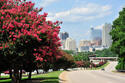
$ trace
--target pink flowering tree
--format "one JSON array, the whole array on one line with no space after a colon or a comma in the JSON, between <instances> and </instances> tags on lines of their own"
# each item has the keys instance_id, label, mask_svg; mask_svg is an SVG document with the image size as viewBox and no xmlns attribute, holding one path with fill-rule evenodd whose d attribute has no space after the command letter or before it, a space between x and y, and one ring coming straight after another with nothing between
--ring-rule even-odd
<instances>
[{"instance_id":1,"label":"pink flowering tree","mask_svg":"<svg viewBox=\"0 0 125 83\"><path fill-rule=\"evenodd\" d=\"M47 13L41 14L43 15L38 14L41 10L42 12L42 8L38 9L39 8L34 9L34 3L30 2L27 2L19 0L0 0L0 50L5 53L3 53L4 57L6 55L7 60L8 59L10 66L11 69L14 69L14 76L18 79L20 75L18 74L19 72L19 70L24 69L30 72L34 69L32 68L36 68L36 64L41 63L51 62L60 55L59 46L60 48L60 40L58 36L59 30L60 32L60 28L59 24L62 22L55 21L57 22L46 21ZM14 82L14 83L18 83L18 80Z\"/></svg>"}]
</instances>

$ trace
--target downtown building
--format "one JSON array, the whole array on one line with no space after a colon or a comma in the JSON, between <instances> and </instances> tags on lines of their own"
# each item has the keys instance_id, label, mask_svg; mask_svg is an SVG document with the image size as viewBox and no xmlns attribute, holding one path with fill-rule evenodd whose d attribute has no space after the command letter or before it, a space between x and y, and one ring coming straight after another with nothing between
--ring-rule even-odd
<instances>
[{"instance_id":1,"label":"downtown building","mask_svg":"<svg viewBox=\"0 0 125 83\"><path fill-rule=\"evenodd\" d=\"M110 35L110 31L112 30L112 25L109 23L105 23L102 30L102 46L105 47L110 47L112 44L112 39Z\"/></svg>"},{"instance_id":2,"label":"downtown building","mask_svg":"<svg viewBox=\"0 0 125 83\"><path fill-rule=\"evenodd\" d=\"M66 32L60 32L60 39L62 40L66 40L69 36L70 35Z\"/></svg>"},{"instance_id":3,"label":"downtown building","mask_svg":"<svg viewBox=\"0 0 125 83\"><path fill-rule=\"evenodd\" d=\"M81 40L79 43L78 52L85 52L89 51L89 47L91 46L91 41L87 40Z\"/></svg>"},{"instance_id":4,"label":"downtown building","mask_svg":"<svg viewBox=\"0 0 125 83\"><path fill-rule=\"evenodd\" d=\"M65 44L66 40L69 36L70 35L66 32L60 32L59 38L60 36L62 46L61 47L64 51L65 49Z\"/></svg>"},{"instance_id":5,"label":"downtown building","mask_svg":"<svg viewBox=\"0 0 125 83\"><path fill-rule=\"evenodd\" d=\"M100 46L102 43L102 33L101 29L95 29L92 27L90 32L91 36L91 46Z\"/></svg>"},{"instance_id":6,"label":"downtown building","mask_svg":"<svg viewBox=\"0 0 125 83\"><path fill-rule=\"evenodd\" d=\"M76 41L75 40L71 38L67 38L65 42L65 50L72 50L76 51Z\"/></svg>"}]
</instances>

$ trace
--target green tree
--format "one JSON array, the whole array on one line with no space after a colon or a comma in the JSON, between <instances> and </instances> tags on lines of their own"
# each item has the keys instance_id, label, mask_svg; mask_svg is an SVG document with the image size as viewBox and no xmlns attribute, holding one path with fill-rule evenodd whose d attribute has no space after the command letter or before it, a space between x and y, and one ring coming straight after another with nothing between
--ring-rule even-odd
<instances>
[{"instance_id":1,"label":"green tree","mask_svg":"<svg viewBox=\"0 0 125 83\"><path fill-rule=\"evenodd\" d=\"M85 52L79 52L81 53L77 53L79 54L77 55L72 56L74 57L75 61L89 61L89 55L88 57L89 53Z\"/></svg>"},{"instance_id":2,"label":"green tree","mask_svg":"<svg viewBox=\"0 0 125 83\"><path fill-rule=\"evenodd\" d=\"M116 65L116 69L123 70L125 70L125 65L124 67L125 61L125 8L123 8L123 10L119 12L119 17L113 21L113 25L112 28L113 26L111 33L110 33L112 37L113 41L112 43L111 50L115 52L117 55L118 53L119 61L119 62L117 66Z\"/></svg>"},{"instance_id":3,"label":"green tree","mask_svg":"<svg viewBox=\"0 0 125 83\"><path fill-rule=\"evenodd\" d=\"M118 55L117 54L112 52L111 49L105 49L103 50L99 50L95 51L96 57L117 57Z\"/></svg>"},{"instance_id":4,"label":"green tree","mask_svg":"<svg viewBox=\"0 0 125 83\"><path fill-rule=\"evenodd\" d=\"M74 51L72 50L64 50L64 52L66 52L68 54L74 54Z\"/></svg>"}]
</instances>

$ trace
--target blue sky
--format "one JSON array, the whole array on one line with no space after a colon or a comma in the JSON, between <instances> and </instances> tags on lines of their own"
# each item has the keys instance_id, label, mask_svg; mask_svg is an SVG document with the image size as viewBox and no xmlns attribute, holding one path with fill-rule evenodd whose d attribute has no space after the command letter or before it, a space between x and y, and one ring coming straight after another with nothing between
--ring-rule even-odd
<instances>
[{"instance_id":1,"label":"blue sky","mask_svg":"<svg viewBox=\"0 0 125 83\"><path fill-rule=\"evenodd\" d=\"M29 0L27 1L31 1L35 3L35 7L39 7L38 8L42 7L44 8L42 13L45 12L49 13L48 14L48 20L57 21L55 20L63 21L63 24L61 26L61 32L65 31L69 33L70 37L76 40L78 45L79 40L90 39L90 27L93 26L95 28L101 29L104 23L112 23L112 21L118 17L118 14L121 9L125 6L125 0Z\"/></svg>"}]
</instances>

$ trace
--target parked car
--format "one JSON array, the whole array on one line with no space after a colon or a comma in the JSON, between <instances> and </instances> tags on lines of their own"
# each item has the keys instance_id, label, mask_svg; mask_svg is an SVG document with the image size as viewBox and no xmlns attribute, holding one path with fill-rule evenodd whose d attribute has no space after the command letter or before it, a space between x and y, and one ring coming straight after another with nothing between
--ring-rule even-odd
<instances>
[{"instance_id":1,"label":"parked car","mask_svg":"<svg viewBox=\"0 0 125 83\"><path fill-rule=\"evenodd\" d=\"M103 67L101 70L105 71L105 69Z\"/></svg>"}]
</instances>

